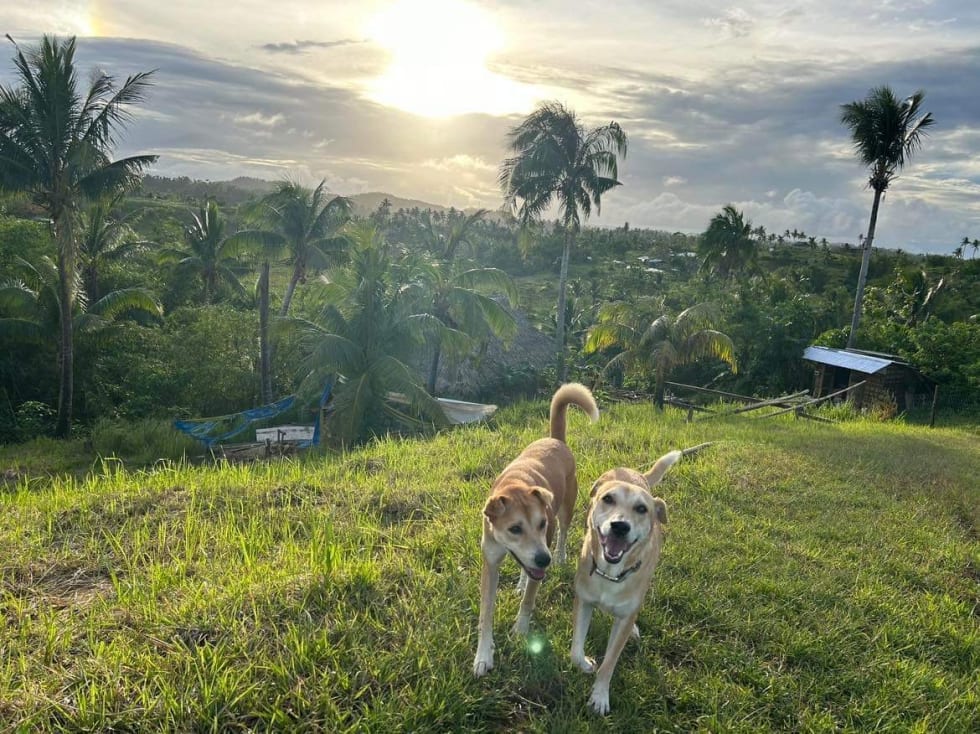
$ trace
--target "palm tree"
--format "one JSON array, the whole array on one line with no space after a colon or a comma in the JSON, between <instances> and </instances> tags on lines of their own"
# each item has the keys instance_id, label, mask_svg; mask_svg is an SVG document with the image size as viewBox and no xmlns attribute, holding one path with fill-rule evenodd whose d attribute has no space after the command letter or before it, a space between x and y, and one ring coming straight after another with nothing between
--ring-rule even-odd
<instances>
[{"instance_id":1,"label":"palm tree","mask_svg":"<svg viewBox=\"0 0 980 734\"><path fill-rule=\"evenodd\" d=\"M487 210L480 209L468 215L453 211L446 217L446 223L441 226L434 224L431 216L422 219L425 245L432 258L418 258L415 263L430 294L431 304L428 311L449 329L466 338L453 340L466 346L474 339L485 339L492 335L507 340L516 334L517 324L512 314L490 296L497 294L505 295L512 306L517 302L517 292L510 277L503 271L496 268L481 267L471 262L458 260L461 247L468 245L472 248L472 237L475 227L487 215ZM434 395L444 341L438 338L433 345L433 353L426 385L429 393ZM435 332L436 337L447 332Z\"/></svg>"},{"instance_id":2,"label":"palm tree","mask_svg":"<svg viewBox=\"0 0 980 734\"><path fill-rule=\"evenodd\" d=\"M841 106L841 123L850 130L853 144L861 162L870 168L869 186L873 189L874 195L867 235L863 244L863 250L847 347L854 346L861 317L863 297L881 198L897 173L920 146L928 128L935 122L930 113L920 114L924 92L920 89L904 100L899 100L888 86L872 88L864 100L848 103Z\"/></svg>"},{"instance_id":3,"label":"palm tree","mask_svg":"<svg viewBox=\"0 0 980 734\"><path fill-rule=\"evenodd\" d=\"M167 248L161 251L160 256L162 262L176 262L177 273L199 275L203 288L203 302L209 305L221 284L228 285L237 295L244 295L245 291L238 276L243 264L241 258L248 246L248 241L238 233L226 235L226 223L221 215L216 202L209 199L192 218L192 225L185 230L185 248Z\"/></svg>"},{"instance_id":4,"label":"palm tree","mask_svg":"<svg viewBox=\"0 0 980 734\"><path fill-rule=\"evenodd\" d=\"M293 270L283 298L280 315L287 317L297 284L305 281L309 269L323 269L333 264L348 244L347 240L338 232L351 218L352 201L339 195L330 199L323 180L313 191L292 182L284 181L279 184L277 189L263 199L267 223L271 229L282 236L289 251Z\"/></svg>"},{"instance_id":5,"label":"palm tree","mask_svg":"<svg viewBox=\"0 0 980 734\"><path fill-rule=\"evenodd\" d=\"M270 299L271 261L282 253L284 246L281 238L278 234L260 230L244 230L235 235L236 239L241 240L247 252L259 260L259 274L256 285L256 299L259 316L260 386L261 403L266 404L273 402L273 381L272 358L273 351L270 336Z\"/></svg>"},{"instance_id":6,"label":"palm tree","mask_svg":"<svg viewBox=\"0 0 980 734\"><path fill-rule=\"evenodd\" d=\"M427 311L446 328L432 332L433 353L426 385L428 392L434 396L440 360L446 346L454 353L471 346L474 340L484 340L492 336L508 340L517 334L517 321L505 306L493 299L491 294L504 294L512 305L516 303L517 292L510 277L503 271L495 268L472 266L453 260L434 261L420 260L416 265L420 273L420 279L427 293Z\"/></svg>"},{"instance_id":7,"label":"palm tree","mask_svg":"<svg viewBox=\"0 0 980 734\"><path fill-rule=\"evenodd\" d=\"M291 253L293 272L283 299L280 316L286 317L297 284L304 280L309 267L327 267L331 254L336 260L348 244L346 238L336 232L350 219L351 202L340 196L326 202L325 181L321 181L316 190L310 190L291 182L285 181L280 183L274 191L263 198L251 213L259 227L238 234L248 240L247 246L260 261L260 272L257 284L257 298L259 315L260 367L260 382L263 402L271 402L273 348L270 338L270 272L271 260L287 250Z\"/></svg>"},{"instance_id":8,"label":"palm tree","mask_svg":"<svg viewBox=\"0 0 980 734\"><path fill-rule=\"evenodd\" d=\"M674 368L708 357L715 357L727 363L734 373L738 370L732 340L725 334L711 327L717 318L716 309L708 302L692 306L673 317L664 312L650 320L649 310L635 304L619 302L605 305L600 311L597 324L591 329L586 339L585 353L596 353L617 347L622 350L604 366L603 375L618 366L653 376L655 397L658 408L663 408L666 382Z\"/></svg>"},{"instance_id":9,"label":"palm tree","mask_svg":"<svg viewBox=\"0 0 980 734\"><path fill-rule=\"evenodd\" d=\"M716 273L724 277L732 277L740 270L757 268L757 250L751 222L744 220L744 214L730 204L725 206L721 212L713 217L699 244L699 252L702 256L700 271L707 273Z\"/></svg>"},{"instance_id":10,"label":"palm tree","mask_svg":"<svg viewBox=\"0 0 980 734\"><path fill-rule=\"evenodd\" d=\"M97 199L81 213L79 242L82 282L89 302L96 302L100 296L100 275L108 263L120 261L146 249L150 243L138 238L129 223L139 216L138 210L117 217L112 214L124 198L124 191Z\"/></svg>"},{"instance_id":11,"label":"palm tree","mask_svg":"<svg viewBox=\"0 0 980 734\"><path fill-rule=\"evenodd\" d=\"M60 330L62 308L61 303L60 271L50 258L44 257L36 265L19 258L15 263L18 278L0 285L0 337L13 341L36 342L46 340L50 334ZM161 319L164 314L161 305L150 292L142 288L128 288L113 291L90 303L83 292L78 293L72 305L73 311L70 323L75 335L97 333L128 314L139 312Z\"/></svg>"},{"instance_id":12,"label":"palm tree","mask_svg":"<svg viewBox=\"0 0 980 734\"><path fill-rule=\"evenodd\" d=\"M51 222L58 251L60 330L58 355L60 370L57 435L66 437L70 434L74 387L72 310L76 295L78 262L77 215L82 200L127 188L137 181L140 173L156 160L156 156L144 155L111 160L111 152L121 128L131 119L127 107L142 100L150 82L151 71L129 76L120 87L112 76L97 71L87 91L79 89L74 58L75 38L61 41L45 35L38 46L24 51L15 43L14 65L20 87L0 86L0 186L28 191Z\"/></svg>"},{"instance_id":13,"label":"palm tree","mask_svg":"<svg viewBox=\"0 0 980 734\"><path fill-rule=\"evenodd\" d=\"M421 378L409 365L421 346L434 332L445 329L425 308L426 292L413 270L400 268L387 243L372 226L363 225L350 231L352 249L349 265L331 271L329 280L320 281L314 295L321 302L319 312L312 320L290 319L286 324L300 330L300 347L305 356L301 366L305 376L300 390L317 391L329 380L335 380L331 403L330 433L344 443L356 442L384 429L391 422L416 425L423 419L441 425L446 421L440 406L423 387ZM408 404L408 411L398 408L398 404ZM405 403L394 403L391 398L396 396Z\"/></svg>"},{"instance_id":14,"label":"palm tree","mask_svg":"<svg viewBox=\"0 0 980 734\"><path fill-rule=\"evenodd\" d=\"M508 147L515 154L502 163L498 177L506 200L523 225L538 218L555 202L558 207L558 221L564 233L564 244L561 258L555 339L559 379L564 381L567 368L564 355L565 305L571 245L580 228L581 218L588 219L594 204L597 214L601 211L601 195L622 183L618 179L618 156L626 157L628 137L616 121L590 130L585 129L573 111L556 102L542 105L508 133Z\"/></svg>"}]
</instances>

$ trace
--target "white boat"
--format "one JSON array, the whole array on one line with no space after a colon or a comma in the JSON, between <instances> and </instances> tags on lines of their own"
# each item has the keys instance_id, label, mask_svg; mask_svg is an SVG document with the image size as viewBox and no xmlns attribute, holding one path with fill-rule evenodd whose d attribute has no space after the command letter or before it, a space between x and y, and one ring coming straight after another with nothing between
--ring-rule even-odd
<instances>
[{"instance_id":1,"label":"white boat","mask_svg":"<svg viewBox=\"0 0 980 734\"><path fill-rule=\"evenodd\" d=\"M497 409L498 405L468 402L444 398L436 398L450 423L455 424L464 424L476 422L490 417Z\"/></svg>"}]
</instances>

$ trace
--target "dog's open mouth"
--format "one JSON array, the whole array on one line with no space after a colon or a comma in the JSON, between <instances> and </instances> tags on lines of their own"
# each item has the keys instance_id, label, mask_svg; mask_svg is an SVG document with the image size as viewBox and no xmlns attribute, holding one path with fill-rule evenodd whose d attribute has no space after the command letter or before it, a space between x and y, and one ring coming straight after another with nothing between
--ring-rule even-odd
<instances>
[{"instance_id":1,"label":"dog's open mouth","mask_svg":"<svg viewBox=\"0 0 980 734\"><path fill-rule=\"evenodd\" d=\"M512 556L518 564L527 574L531 578L535 580L540 581L544 579L546 574L546 570L538 567L530 567L526 565L518 558L516 554L511 551Z\"/></svg>"},{"instance_id":2,"label":"dog's open mouth","mask_svg":"<svg viewBox=\"0 0 980 734\"><path fill-rule=\"evenodd\" d=\"M611 564L619 563L636 541L630 542L627 536L618 536L612 533L605 535L599 532L600 541L602 546L604 559Z\"/></svg>"}]
</instances>

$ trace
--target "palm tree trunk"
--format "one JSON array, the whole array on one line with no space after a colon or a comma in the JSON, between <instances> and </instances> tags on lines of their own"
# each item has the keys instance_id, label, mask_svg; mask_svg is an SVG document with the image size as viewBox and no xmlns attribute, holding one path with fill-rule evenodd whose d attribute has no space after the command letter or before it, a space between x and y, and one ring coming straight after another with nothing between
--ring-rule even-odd
<instances>
[{"instance_id":1,"label":"palm tree trunk","mask_svg":"<svg viewBox=\"0 0 980 734\"><path fill-rule=\"evenodd\" d=\"M441 354L441 345L435 344L433 356L430 367L429 375L427 383L427 390L431 396L435 396L437 378Z\"/></svg>"},{"instance_id":2,"label":"palm tree trunk","mask_svg":"<svg viewBox=\"0 0 980 734\"><path fill-rule=\"evenodd\" d=\"M284 295L280 313L280 317L286 317L297 285L302 276L302 268L298 263L294 270Z\"/></svg>"},{"instance_id":3,"label":"palm tree trunk","mask_svg":"<svg viewBox=\"0 0 980 734\"><path fill-rule=\"evenodd\" d=\"M59 305L60 335L58 357L60 374L58 408L55 436L66 438L70 437L73 405L73 330L72 316L74 297L75 261L70 223L63 221L69 214L62 214L55 218L55 235L58 245Z\"/></svg>"},{"instance_id":4,"label":"palm tree trunk","mask_svg":"<svg viewBox=\"0 0 980 734\"><path fill-rule=\"evenodd\" d=\"M259 330L260 352L260 380L261 400L264 405L272 402L272 381L271 348L269 337L269 296L270 262L264 261L261 267L258 287L259 291Z\"/></svg>"},{"instance_id":5,"label":"palm tree trunk","mask_svg":"<svg viewBox=\"0 0 980 734\"><path fill-rule=\"evenodd\" d=\"M847 341L846 348L852 348L856 341L856 337L862 314L863 298L876 226L876 223L882 191L876 187L874 196L867 236L865 240L858 280L850 330Z\"/></svg>"},{"instance_id":6,"label":"palm tree trunk","mask_svg":"<svg viewBox=\"0 0 980 734\"><path fill-rule=\"evenodd\" d=\"M556 323L556 363L558 380L561 384L567 380L567 365L565 357L565 317L568 270L572 237L572 230L566 226L565 231L564 245L561 260L559 280L559 288Z\"/></svg>"},{"instance_id":7,"label":"palm tree trunk","mask_svg":"<svg viewBox=\"0 0 980 734\"><path fill-rule=\"evenodd\" d=\"M668 372L661 368L655 371L654 397L655 405L658 411L663 411L665 406L665 400L666 384Z\"/></svg>"}]
</instances>

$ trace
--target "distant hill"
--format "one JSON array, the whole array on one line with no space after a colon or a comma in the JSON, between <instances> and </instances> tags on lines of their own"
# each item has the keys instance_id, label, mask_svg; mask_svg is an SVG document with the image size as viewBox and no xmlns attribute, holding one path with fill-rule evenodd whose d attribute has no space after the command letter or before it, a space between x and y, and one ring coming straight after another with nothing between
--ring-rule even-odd
<instances>
[{"instance_id":1,"label":"distant hill","mask_svg":"<svg viewBox=\"0 0 980 734\"><path fill-rule=\"evenodd\" d=\"M170 178L161 176L147 175L143 178L142 189L144 193L157 196L171 196L195 203L212 196L222 204L235 205L260 197L272 191L276 187L276 182L252 177L240 177L224 181L204 181L184 177ZM415 199L404 198L383 192L366 192L347 196L354 202L354 215L361 217L365 217L377 210L383 200L388 199L391 204L391 212L416 208L421 210L448 211L451 207ZM475 210L467 208L467 213Z\"/></svg>"},{"instance_id":2,"label":"distant hill","mask_svg":"<svg viewBox=\"0 0 980 734\"><path fill-rule=\"evenodd\" d=\"M364 217L377 210L384 199L388 199L391 204L391 211L394 212L403 209L409 210L415 208L422 210L429 209L435 211L448 211L450 207L434 204L420 200L402 198L382 192L370 192L347 196L354 202L354 215Z\"/></svg>"}]
</instances>

